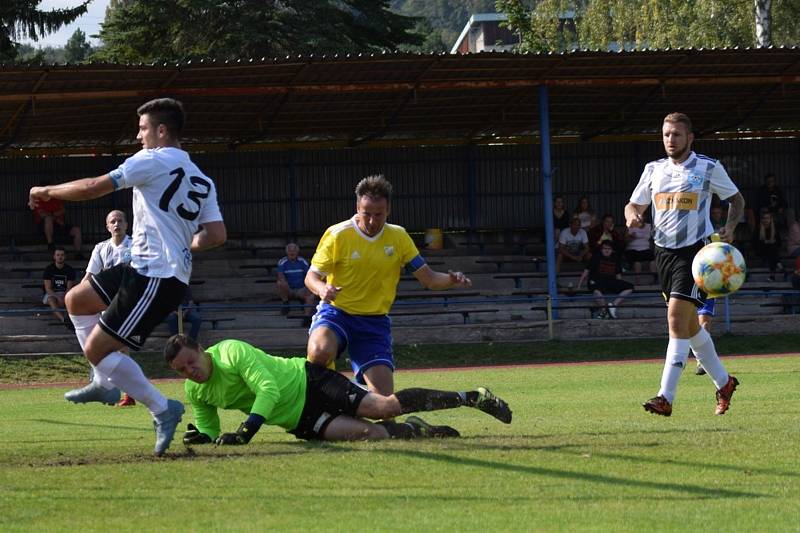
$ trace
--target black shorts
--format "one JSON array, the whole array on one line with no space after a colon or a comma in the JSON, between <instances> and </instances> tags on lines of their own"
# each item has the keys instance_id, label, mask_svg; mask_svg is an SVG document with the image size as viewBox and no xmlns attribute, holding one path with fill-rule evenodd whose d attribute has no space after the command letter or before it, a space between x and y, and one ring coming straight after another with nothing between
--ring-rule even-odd
<instances>
[{"instance_id":1,"label":"black shorts","mask_svg":"<svg viewBox=\"0 0 800 533\"><path fill-rule=\"evenodd\" d=\"M665 299L675 298L691 302L698 308L703 306L707 298L706 294L700 290L694 281L691 270L691 264L696 254L704 245L704 241L698 241L694 245L682 248L673 249L656 246L655 253L658 274L661 281L662 290Z\"/></svg>"},{"instance_id":2,"label":"black shorts","mask_svg":"<svg viewBox=\"0 0 800 533\"><path fill-rule=\"evenodd\" d=\"M54 222L53 227L53 242L59 244L70 244L73 242L73 238L70 233L74 226L70 224L66 223L62 225ZM44 222L40 222L39 227L41 232L44 233Z\"/></svg>"},{"instance_id":3,"label":"black shorts","mask_svg":"<svg viewBox=\"0 0 800 533\"><path fill-rule=\"evenodd\" d=\"M118 265L90 277L90 284L109 307L102 313L99 323L101 328L110 335L133 349L138 351L154 328L182 303L187 285L176 278L151 278L140 274L128 265Z\"/></svg>"},{"instance_id":4,"label":"black shorts","mask_svg":"<svg viewBox=\"0 0 800 533\"><path fill-rule=\"evenodd\" d=\"M638 262L648 262L654 260L654 255L653 251L649 249L643 250L626 250L624 253L626 260L631 263Z\"/></svg>"},{"instance_id":5,"label":"black shorts","mask_svg":"<svg viewBox=\"0 0 800 533\"><path fill-rule=\"evenodd\" d=\"M321 366L305 362L307 384L305 405L297 426L289 432L298 438L308 440L322 440L325 429L337 416L344 414L355 417L359 406L364 397L368 394L367 390L352 382L341 374Z\"/></svg>"},{"instance_id":6,"label":"black shorts","mask_svg":"<svg viewBox=\"0 0 800 533\"><path fill-rule=\"evenodd\" d=\"M630 290L634 289L634 285L627 281L614 278L609 279L599 278L597 279L590 279L588 283L588 288L591 290L598 290L602 293L620 293L626 290Z\"/></svg>"}]
</instances>

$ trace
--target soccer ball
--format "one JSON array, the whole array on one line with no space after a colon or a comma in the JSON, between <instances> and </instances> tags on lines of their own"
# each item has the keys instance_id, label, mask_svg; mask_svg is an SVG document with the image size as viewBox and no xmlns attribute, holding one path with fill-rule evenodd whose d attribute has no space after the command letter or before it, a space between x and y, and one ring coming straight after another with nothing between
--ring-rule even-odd
<instances>
[{"instance_id":1,"label":"soccer ball","mask_svg":"<svg viewBox=\"0 0 800 533\"><path fill-rule=\"evenodd\" d=\"M692 275L698 287L710 297L718 297L733 293L741 287L746 277L746 265L743 257L737 248L730 244L722 242L712 242L701 249L696 255L692 263Z\"/></svg>"}]
</instances>

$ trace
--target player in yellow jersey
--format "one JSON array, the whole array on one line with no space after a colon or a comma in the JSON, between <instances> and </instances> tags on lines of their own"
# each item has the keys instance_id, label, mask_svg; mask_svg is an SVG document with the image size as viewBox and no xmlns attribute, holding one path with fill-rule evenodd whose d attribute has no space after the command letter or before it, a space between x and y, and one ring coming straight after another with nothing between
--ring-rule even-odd
<instances>
[{"instance_id":1,"label":"player in yellow jersey","mask_svg":"<svg viewBox=\"0 0 800 533\"><path fill-rule=\"evenodd\" d=\"M404 227L386 223L390 211L392 186L381 174L362 179L356 187L356 214L350 219L329 227L321 238L305 280L306 287L320 297L321 302L312 320L307 350L308 361L325 367L347 348L356 380L379 394L390 395L394 392L392 344L389 311L394 301L401 272L408 265L417 279L426 288L436 290L471 286L471 281L461 272L437 272L428 267Z\"/></svg>"}]
</instances>

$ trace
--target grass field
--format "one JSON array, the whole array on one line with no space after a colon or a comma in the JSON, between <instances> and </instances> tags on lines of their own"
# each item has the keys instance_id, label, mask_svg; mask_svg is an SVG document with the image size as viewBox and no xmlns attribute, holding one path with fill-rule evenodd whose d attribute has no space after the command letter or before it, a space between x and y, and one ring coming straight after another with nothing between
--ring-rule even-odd
<instances>
[{"instance_id":1,"label":"grass field","mask_svg":"<svg viewBox=\"0 0 800 533\"><path fill-rule=\"evenodd\" d=\"M365 443L305 443L272 428L262 430L248 446L231 448L199 446L188 452L178 440L166 458L152 458L153 432L146 409L67 405L61 397L63 387L0 390L0 530L207 530L386 531L797 531L800 500L800 408L798 401L800 356L771 358L727 358L726 365L742 381L728 414L714 417L714 389L709 379L684 373L671 419L645 414L639 403L656 393L662 362L648 362L397 373L398 387L419 386L458 390L486 384L514 408L514 423L506 426L478 411L465 408L421 415L429 421L450 424L461 430L462 439ZM222 429L234 430L244 415L226 412ZM183 397L179 382L158 384L171 397Z\"/></svg>"}]
</instances>

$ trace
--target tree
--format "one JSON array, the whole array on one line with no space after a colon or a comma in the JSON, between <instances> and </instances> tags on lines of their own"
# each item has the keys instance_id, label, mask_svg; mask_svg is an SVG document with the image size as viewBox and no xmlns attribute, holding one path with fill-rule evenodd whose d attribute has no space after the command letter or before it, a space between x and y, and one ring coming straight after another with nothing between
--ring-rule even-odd
<instances>
[{"instance_id":1,"label":"tree","mask_svg":"<svg viewBox=\"0 0 800 533\"><path fill-rule=\"evenodd\" d=\"M146 62L200 58L234 59L295 54L324 54L373 51L396 48L402 44L419 44L423 38L411 31L416 20L393 13L388 8L388 0L236 0L222 2L215 0L149 0L145 2L132 2L128 0L112 0L99 35L105 45L92 58L113 61Z\"/></svg>"},{"instance_id":2,"label":"tree","mask_svg":"<svg viewBox=\"0 0 800 533\"><path fill-rule=\"evenodd\" d=\"M563 51L575 48L592 49L696 48L749 47L756 46L756 6L762 7L759 20L769 28L771 22L773 45L796 45L800 39L800 25L795 24L800 11L800 0L629 0L542 0L532 3L521 0L497 0L497 7L509 15L508 26L522 34L521 50L535 51ZM573 21L575 30L572 35L564 31L564 22L567 18Z\"/></svg>"},{"instance_id":3,"label":"tree","mask_svg":"<svg viewBox=\"0 0 800 533\"><path fill-rule=\"evenodd\" d=\"M76 30L67 42L65 48L65 60L70 63L79 63L84 61L88 55L91 49L91 45L87 42L85 33L79 29Z\"/></svg>"},{"instance_id":4,"label":"tree","mask_svg":"<svg viewBox=\"0 0 800 533\"><path fill-rule=\"evenodd\" d=\"M756 34L756 42L758 47L767 47L772 44L771 19L771 10L772 0L754 0L755 4L755 14L756 18L755 22Z\"/></svg>"},{"instance_id":5,"label":"tree","mask_svg":"<svg viewBox=\"0 0 800 533\"><path fill-rule=\"evenodd\" d=\"M12 61L17 57L18 39L29 38L35 41L40 37L58 30L63 26L72 22L82 15L86 13L88 5L93 0L84 0L74 7L65 9L56 9L49 11L43 11L37 8L42 0L1 0L0 5L0 61Z\"/></svg>"}]
</instances>

